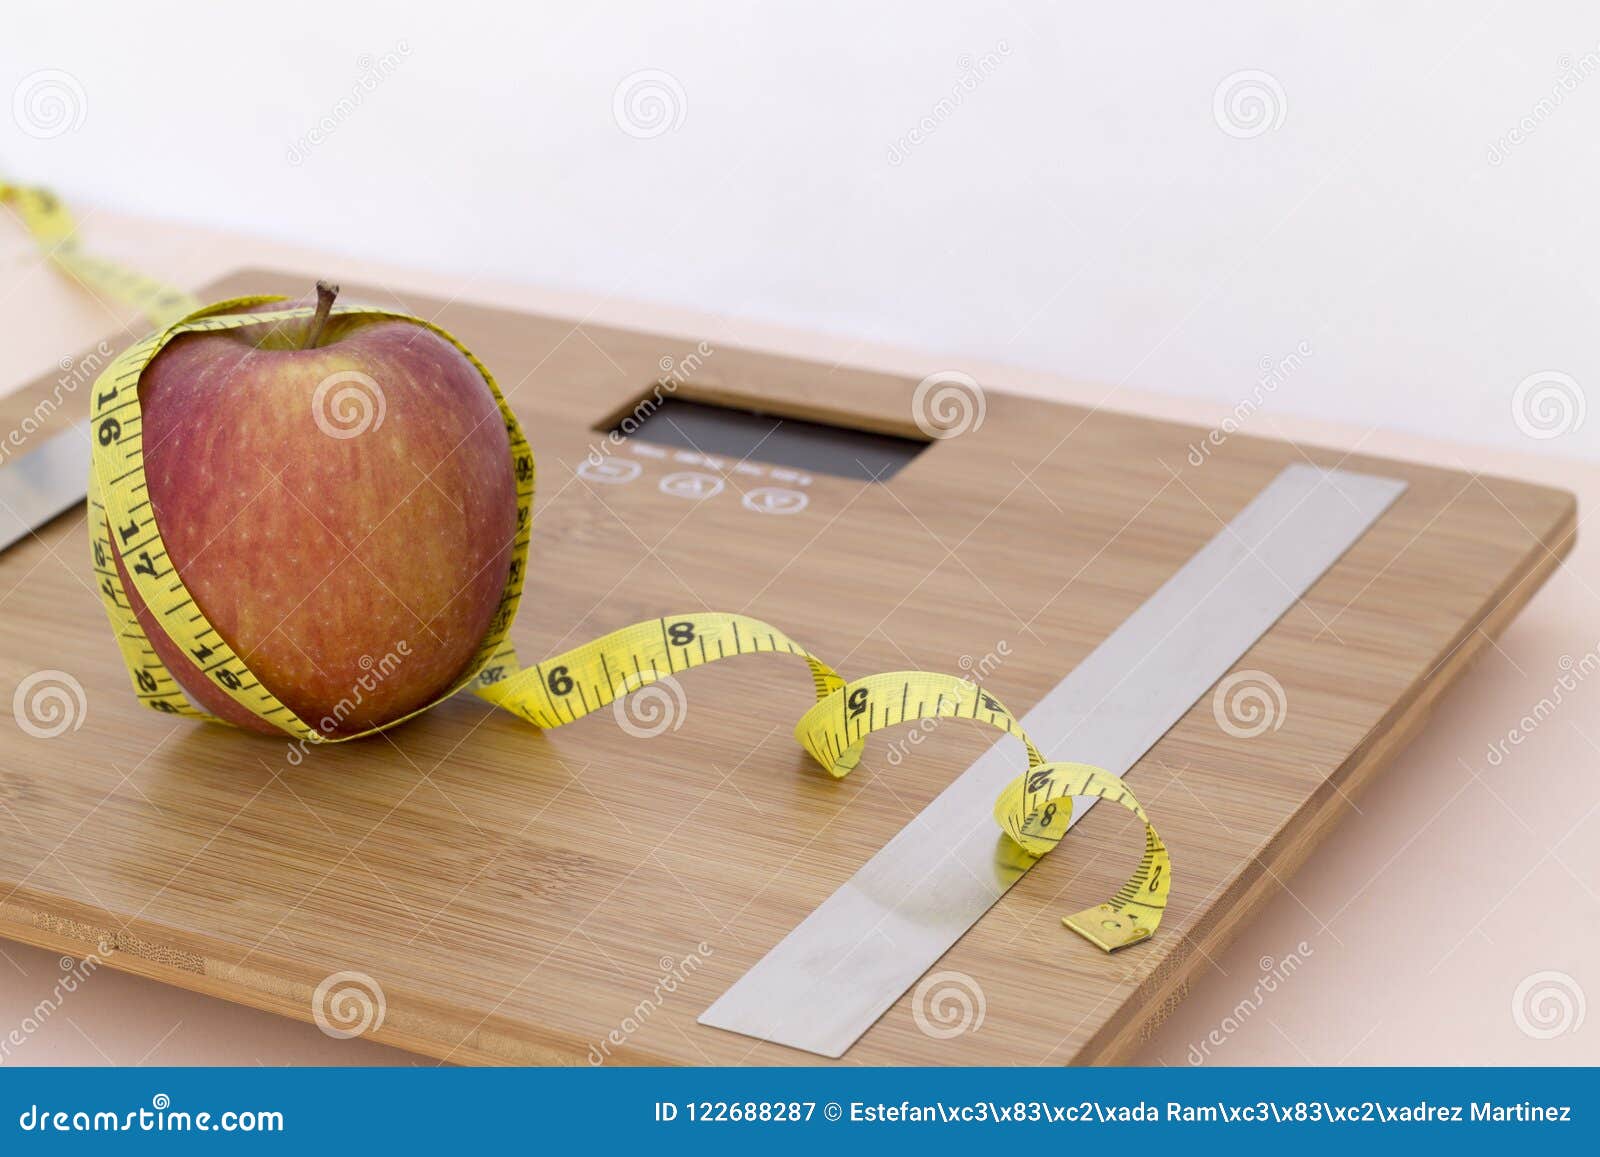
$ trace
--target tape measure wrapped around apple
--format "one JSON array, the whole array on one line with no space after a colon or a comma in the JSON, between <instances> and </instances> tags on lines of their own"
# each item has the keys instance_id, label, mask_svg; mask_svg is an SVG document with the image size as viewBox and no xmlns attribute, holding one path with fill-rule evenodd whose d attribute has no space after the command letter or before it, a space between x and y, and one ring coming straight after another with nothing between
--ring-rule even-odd
<instances>
[{"instance_id":1,"label":"tape measure wrapped around apple","mask_svg":"<svg viewBox=\"0 0 1600 1157\"><path fill-rule=\"evenodd\" d=\"M1170 885L1170 860L1146 813L1120 779L1092 766L1046 762L1002 703L964 679L924 672L885 673L849 682L770 624L739 615L690 612L637 623L533 666L521 666L508 638L525 582L535 480L534 455L490 371L445 329L399 311L337 300L337 289L320 283L315 301L254 296L203 306L185 294L80 253L70 216L49 193L0 184L0 203L9 204L55 262L88 287L141 307L158 329L120 354L96 381L89 424L94 442L89 497L93 561L105 607L137 695L151 709L292 736L309 745L358 739L394 725L465 689L544 728L562 726L675 672L743 654L777 652L801 657L810 667L817 701L796 724L796 739L832 776L855 768L869 733L935 716L979 720L1021 739L1029 767L999 795L994 816L1009 839L1033 857L1051 850L1066 832L1074 797L1101 796L1131 809L1146 825L1146 855L1115 898L1063 921L1107 952L1150 937L1162 917ZM327 439L304 454L304 432L311 423Z\"/></svg>"}]
</instances>

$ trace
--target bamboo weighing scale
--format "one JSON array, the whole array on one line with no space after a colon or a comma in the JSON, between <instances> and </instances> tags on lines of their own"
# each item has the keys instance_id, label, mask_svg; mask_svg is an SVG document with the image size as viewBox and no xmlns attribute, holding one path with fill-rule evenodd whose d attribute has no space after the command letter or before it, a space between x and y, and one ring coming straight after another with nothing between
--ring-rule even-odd
<instances>
[{"instance_id":1,"label":"bamboo weighing scale","mask_svg":"<svg viewBox=\"0 0 1600 1157\"><path fill-rule=\"evenodd\" d=\"M94 595L81 511L67 514L0 556L0 686L9 691L45 668L69 673L85 691L76 727L48 739L0 727L0 934L303 1020L321 1020L329 981L358 975L382 992L371 1036L440 1059L465 1063L816 1063L819 1053L863 1064L1014 1064L1116 1061L1182 997L1190 976L1306 857L1356 792L1423 725L1435 700L1530 597L1570 547L1577 514L1571 496L1548 488L1234 435L1193 466L1194 428L986 392L983 422L958 437L929 441L913 420L914 381L658 336L413 297L404 306L447 327L497 372L542 466L525 604L512 636L523 654L547 654L668 609L742 609L783 627L847 675L912 668L969 672L1018 712L1044 711L1076 669L1093 674L1153 604L1172 617L1145 640L1162 661L1104 688L1100 703L1141 703L1135 692L1199 682L1122 768L1171 848L1175 881L1158 935L1111 955L1060 927L1060 916L1116 891L1138 854L1140 824L1119 809L1096 807L1038 864L962 889L904 887L892 902L957 926L933 968L887 927L864 928L865 954L826 947L827 921L846 928L875 863L989 760L1021 761L1015 742L949 720L917 737L875 736L857 773L835 783L804 759L789 732L811 699L803 669L784 656L749 657L684 674L673 726L645 739L604 713L547 734L463 695L384 736L292 756L289 741L161 717L138 707ZM6 429L55 399L46 430L85 419L88 388L63 393L53 373L0 401ZM1162 642L1253 615L1251 642L1213 672ZM1311 525L1327 557L1259 598L1238 581L1238 564L1286 574L1304 553L1282 528ZM246 270L204 289L207 301L249 292L303 293L310 277ZM693 355L660 423L610 439L606 433ZM1229 719L1225 683L1242 676L1270 689L1258 716ZM1215 581L1162 596L1188 567L1224 556ZM969 1013L951 1025L939 987L953 985ZM1257 504L1301 486L1272 519ZM1055 759L1086 757L1037 733ZM997 837L984 802L971 822Z\"/></svg>"}]
</instances>

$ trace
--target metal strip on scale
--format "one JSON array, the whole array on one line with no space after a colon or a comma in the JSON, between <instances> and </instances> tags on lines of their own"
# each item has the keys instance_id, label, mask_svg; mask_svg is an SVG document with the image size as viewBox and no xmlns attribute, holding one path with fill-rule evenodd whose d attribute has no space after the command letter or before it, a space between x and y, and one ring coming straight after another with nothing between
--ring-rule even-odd
<instances>
[{"instance_id":1,"label":"metal strip on scale","mask_svg":"<svg viewBox=\"0 0 1600 1157\"><path fill-rule=\"evenodd\" d=\"M1023 717L1022 725L1048 757L1093 764L1121 776L1197 702L1375 521L1406 488L1401 480L1298 465L1288 467ZM701 1015L699 1023L838 1058L1019 879L1031 864L996 834L990 804L1021 767L1020 745L1003 737ZM1075 800L1074 823L1093 805L1093 798ZM1070 839L1055 854L1070 855Z\"/></svg>"},{"instance_id":2,"label":"metal strip on scale","mask_svg":"<svg viewBox=\"0 0 1600 1157\"><path fill-rule=\"evenodd\" d=\"M89 436L82 430L74 427L48 437L24 456L0 466L0 554L64 511L83 502L91 454Z\"/></svg>"}]
</instances>

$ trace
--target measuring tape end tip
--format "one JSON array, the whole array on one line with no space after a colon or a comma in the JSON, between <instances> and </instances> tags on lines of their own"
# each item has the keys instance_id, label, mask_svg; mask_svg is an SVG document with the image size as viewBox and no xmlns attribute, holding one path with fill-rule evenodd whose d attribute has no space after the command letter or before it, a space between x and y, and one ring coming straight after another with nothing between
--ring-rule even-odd
<instances>
[{"instance_id":1,"label":"measuring tape end tip","mask_svg":"<svg viewBox=\"0 0 1600 1157\"><path fill-rule=\"evenodd\" d=\"M1110 953L1148 939L1153 931L1149 928L1138 924L1126 914L1107 904L1102 904L1062 918L1063 924L1104 951Z\"/></svg>"}]
</instances>

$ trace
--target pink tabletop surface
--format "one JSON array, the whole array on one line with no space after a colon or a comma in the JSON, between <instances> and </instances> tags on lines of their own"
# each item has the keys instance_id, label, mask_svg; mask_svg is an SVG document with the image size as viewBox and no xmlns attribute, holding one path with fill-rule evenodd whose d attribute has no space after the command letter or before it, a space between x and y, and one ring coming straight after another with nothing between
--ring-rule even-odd
<instances>
[{"instance_id":1,"label":"pink tabletop surface","mask_svg":"<svg viewBox=\"0 0 1600 1157\"><path fill-rule=\"evenodd\" d=\"M1600 993L1600 682L1583 677L1600 658L1600 557L1580 532L1577 548L1534 600L1443 701L1424 733L1349 808L1341 825L1192 985L1186 999L1143 1043L1133 1060L1147 1064L1600 1064L1600 1025L1585 1023L1587 990ZM434 1064L367 1040L335 1040L314 1027L101 968L43 1017L36 1015L63 975L58 955L0 940L0 1038L19 1027L21 1042L0 1050L0 1065ZM922 376L950 363L922 354L624 301L389 267L100 211L83 214L83 233L90 248L178 284L197 285L245 264L325 271L394 288L683 334ZM133 325L44 268L17 229L0 227L0 302L11 321L0 354L0 390L23 382L83 345ZM1293 418L1266 408L1251 416L1248 432L1544 482L1577 492L1581 517L1600 500L1600 469L1544 453L1514 454ZM1229 408L961 361L987 387L1212 426Z\"/></svg>"}]
</instances>

